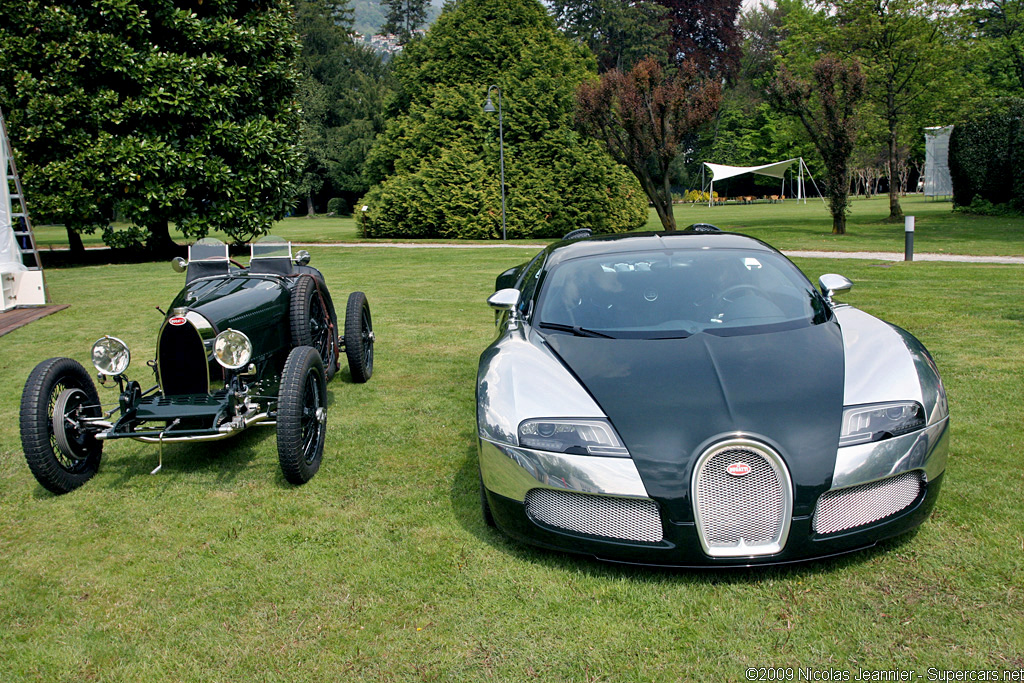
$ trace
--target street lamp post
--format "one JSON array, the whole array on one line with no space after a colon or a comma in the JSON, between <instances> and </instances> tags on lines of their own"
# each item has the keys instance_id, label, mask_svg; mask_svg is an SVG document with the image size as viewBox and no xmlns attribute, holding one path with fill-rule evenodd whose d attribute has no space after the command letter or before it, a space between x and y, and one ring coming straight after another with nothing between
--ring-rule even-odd
<instances>
[{"instance_id":1,"label":"street lamp post","mask_svg":"<svg viewBox=\"0 0 1024 683\"><path fill-rule=\"evenodd\" d=\"M501 90L499 86L495 85L490 85L487 91L487 100L483 106L483 110L489 113L498 112L499 126L500 177L501 183L502 236L503 241L507 240L506 227L505 190L504 167L503 134L503 127L501 101ZM498 96L498 106L496 110L492 102L491 95L492 90L497 90Z\"/></svg>"}]
</instances>

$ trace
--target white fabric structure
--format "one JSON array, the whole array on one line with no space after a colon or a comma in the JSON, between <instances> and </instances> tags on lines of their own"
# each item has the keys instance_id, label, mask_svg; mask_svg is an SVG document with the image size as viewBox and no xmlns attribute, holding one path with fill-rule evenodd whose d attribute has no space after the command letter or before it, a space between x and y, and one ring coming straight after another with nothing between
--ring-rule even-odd
<instances>
[{"instance_id":1,"label":"white fabric structure","mask_svg":"<svg viewBox=\"0 0 1024 683\"><path fill-rule=\"evenodd\" d=\"M714 198L713 184L717 180L722 180L747 173L762 175L783 179L786 173L793 164L797 164L797 200L803 199L806 204L806 194L804 182L804 173L806 165L801 157L757 166L740 167L704 162L704 166L712 172L709 195L709 206L711 206Z\"/></svg>"},{"instance_id":2,"label":"white fabric structure","mask_svg":"<svg viewBox=\"0 0 1024 683\"><path fill-rule=\"evenodd\" d=\"M10 188L5 176L4 182L0 182L0 272L4 273L27 270L22 261L20 248L16 239L12 222ZM5 140L0 140L0 168L6 177L8 166L9 168Z\"/></svg>"},{"instance_id":3,"label":"white fabric structure","mask_svg":"<svg viewBox=\"0 0 1024 683\"><path fill-rule=\"evenodd\" d=\"M951 196L953 192L951 176L948 164L949 140L954 127L950 126L925 128L926 148L926 157L924 175L924 196L929 197L940 197Z\"/></svg>"},{"instance_id":4,"label":"white fabric structure","mask_svg":"<svg viewBox=\"0 0 1024 683\"><path fill-rule=\"evenodd\" d=\"M42 270L38 268L33 269L24 265L21 248L15 233L16 227L10 185L13 174L13 166L2 112L0 112L0 183L0 312L21 306L42 306L46 304L45 288ZM20 210L21 202L19 197L18 204Z\"/></svg>"}]
</instances>

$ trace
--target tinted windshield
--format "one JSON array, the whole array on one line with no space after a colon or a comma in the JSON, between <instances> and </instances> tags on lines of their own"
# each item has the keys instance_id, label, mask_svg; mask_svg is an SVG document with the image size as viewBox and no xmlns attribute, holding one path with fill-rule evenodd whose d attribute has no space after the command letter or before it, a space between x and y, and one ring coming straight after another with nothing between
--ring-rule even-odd
<instances>
[{"instance_id":1,"label":"tinted windshield","mask_svg":"<svg viewBox=\"0 0 1024 683\"><path fill-rule=\"evenodd\" d=\"M251 259L266 258L291 258L291 243L279 237L273 236L266 236L251 244Z\"/></svg>"},{"instance_id":2,"label":"tinted windshield","mask_svg":"<svg viewBox=\"0 0 1024 683\"><path fill-rule=\"evenodd\" d=\"M616 337L662 338L686 336L702 331L730 333L756 331L767 326L788 326L818 323L828 319L827 306L800 271L784 257L770 252L733 249L665 252L643 252L586 257L566 261L550 271L544 280L534 323L545 329L574 333L597 332Z\"/></svg>"},{"instance_id":3,"label":"tinted windshield","mask_svg":"<svg viewBox=\"0 0 1024 683\"><path fill-rule=\"evenodd\" d=\"M227 261L229 257L228 254L228 246L223 242L215 238L202 238L189 247L189 261Z\"/></svg>"}]
</instances>

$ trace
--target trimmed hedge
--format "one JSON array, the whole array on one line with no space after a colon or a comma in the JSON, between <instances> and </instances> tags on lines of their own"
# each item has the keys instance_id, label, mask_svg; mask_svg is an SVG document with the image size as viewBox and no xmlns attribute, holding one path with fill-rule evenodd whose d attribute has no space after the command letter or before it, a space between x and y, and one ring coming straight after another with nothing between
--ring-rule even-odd
<instances>
[{"instance_id":1,"label":"trimmed hedge","mask_svg":"<svg viewBox=\"0 0 1024 683\"><path fill-rule=\"evenodd\" d=\"M561 35L538 0L463 0L450 4L425 37L412 41L395 61L394 76L399 85L390 121L368 156L365 173L374 185L358 204L369 208L360 214L360 230L365 237L392 237L494 239L502 236L501 190L499 168L498 114L482 111L489 93L496 108L499 96L487 84L500 85L504 150L507 234L509 238L559 237L575 228L590 227L596 232L617 232L641 227L648 218L648 202L637 181L596 142L580 135L572 125L575 89L584 79L595 78L593 56Z\"/></svg>"},{"instance_id":2,"label":"trimmed hedge","mask_svg":"<svg viewBox=\"0 0 1024 683\"><path fill-rule=\"evenodd\" d=\"M956 125L950 138L949 165L953 187L954 206L969 207L979 200L996 205L1008 204L1016 210L1024 209L1024 100L1015 99L1010 102L1004 111Z\"/></svg>"}]
</instances>

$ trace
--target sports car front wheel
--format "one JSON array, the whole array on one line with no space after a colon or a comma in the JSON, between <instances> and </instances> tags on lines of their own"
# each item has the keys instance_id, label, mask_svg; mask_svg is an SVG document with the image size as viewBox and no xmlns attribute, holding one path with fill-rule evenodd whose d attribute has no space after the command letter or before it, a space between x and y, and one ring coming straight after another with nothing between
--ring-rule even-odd
<instances>
[{"instance_id":1,"label":"sports car front wheel","mask_svg":"<svg viewBox=\"0 0 1024 683\"><path fill-rule=\"evenodd\" d=\"M293 484L300 485L310 480L317 472L321 464L326 434L326 378L323 364L318 351L310 346L295 347L289 354L282 373L277 414L277 443L280 463L285 479Z\"/></svg>"},{"instance_id":2,"label":"sports car front wheel","mask_svg":"<svg viewBox=\"0 0 1024 683\"><path fill-rule=\"evenodd\" d=\"M24 453L30 469L40 484L53 493L62 494L77 489L96 474L101 459L102 443L81 428L80 417L100 417L99 397L91 378L82 365L72 359L58 357L43 361L30 374L23 391L20 410L20 430Z\"/></svg>"}]
</instances>

